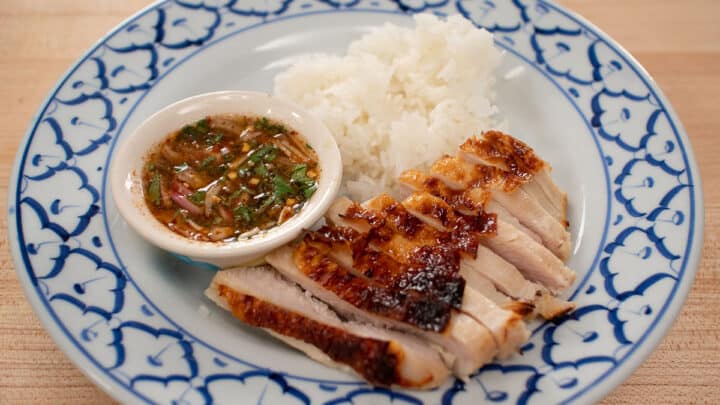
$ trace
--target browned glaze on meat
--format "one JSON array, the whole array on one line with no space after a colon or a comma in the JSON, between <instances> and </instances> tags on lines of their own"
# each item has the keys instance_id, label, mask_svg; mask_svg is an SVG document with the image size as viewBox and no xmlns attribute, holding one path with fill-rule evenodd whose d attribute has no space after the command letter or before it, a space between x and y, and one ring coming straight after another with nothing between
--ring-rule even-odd
<instances>
[{"instance_id":1,"label":"browned glaze on meat","mask_svg":"<svg viewBox=\"0 0 720 405\"><path fill-rule=\"evenodd\" d=\"M459 191L471 188L480 188L489 190L504 187L505 175L502 169L492 166L467 162L456 156L444 155L431 165L431 173L442 176L450 180L454 183L453 188Z\"/></svg>"},{"instance_id":2,"label":"browned glaze on meat","mask_svg":"<svg viewBox=\"0 0 720 405\"><path fill-rule=\"evenodd\" d=\"M413 193L401 203L411 214L416 215L431 221L438 225L433 225L433 229L442 229L448 232L461 235L458 239L465 240L469 240L474 235L492 235L496 233L496 214L480 211L472 215L465 215L460 212L456 212L455 208L441 197L433 194L427 191L421 191ZM469 246L474 251L477 246Z\"/></svg>"},{"instance_id":3,"label":"browned glaze on meat","mask_svg":"<svg viewBox=\"0 0 720 405\"><path fill-rule=\"evenodd\" d=\"M471 137L460 146L460 150L477 155L491 165L504 169L506 190L514 188L531 180L534 174L545 166L545 162L536 155L533 149L521 141L499 131L489 131L482 134L481 138Z\"/></svg>"},{"instance_id":4,"label":"browned glaze on meat","mask_svg":"<svg viewBox=\"0 0 720 405\"><path fill-rule=\"evenodd\" d=\"M382 195L367 202L368 209L384 216L390 231L423 245L430 246L441 246L445 249L474 257L476 253L480 235L491 235L495 233L496 215L489 213L483 213L473 216L469 216L453 213L449 206L445 204L433 204L436 206L426 206L425 211L429 213L441 213L448 222L447 232L442 232L426 224L421 220L413 215L399 202L386 195ZM418 230L414 234L406 233L407 227ZM412 223L411 227L404 224ZM435 220L442 221L439 217Z\"/></svg>"},{"instance_id":5,"label":"browned glaze on meat","mask_svg":"<svg viewBox=\"0 0 720 405\"><path fill-rule=\"evenodd\" d=\"M356 231L347 227L324 227L315 232L309 232L304 239L308 244L323 243L329 249L346 252L352 256L352 270L373 281L403 294L421 294L438 300L456 308L460 307L464 291L465 281L459 274L456 253L438 246L418 246L406 262L399 262L388 255L373 249L370 245L372 235L363 235Z\"/></svg>"},{"instance_id":6,"label":"browned glaze on meat","mask_svg":"<svg viewBox=\"0 0 720 405\"><path fill-rule=\"evenodd\" d=\"M426 192L416 192L409 196L403 203L404 207L408 209L408 203L415 212L423 217L431 218L441 229L450 229L458 222L458 217L452 207L440 199Z\"/></svg>"},{"instance_id":7,"label":"browned glaze on meat","mask_svg":"<svg viewBox=\"0 0 720 405\"><path fill-rule=\"evenodd\" d=\"M492 234L495 230L495 219L493 214L481 215L476 217L454 216L456 220L452 225L451 232L441 232L427 225L407 211L402 204L396 201L387 195L382 195L369 201L367 209L359 204L352 204L341 217L352 222L362 222L370 227L369 236L371 242L377 243L378 247L392 255L397 261L407 261L418 246L435 246L442 245L447 249L471 255L475 254L478 242L476 234Z\"/></svg>"},{"instance_id":8,"label":"browned glaze on meat","mask_svg":"<svg viewBox=\"0 0 720 405\"><path fill-rule=\"evenodd\" d=\"M440 332L446 328L452 314L451 307L447 304L429 295L415 294L408 293L390 288L358 276L340 266L329 257L328 247L301 241L294 252L294 260L300 271L319 284L325 289L332 292L343 300L358 308L380 316L409 324L425 330Z\"/></svg>"},{"instance_id":9,"label":"browned glaze on meat","mask_svg":"<svg viewBox=\"0 0 720 405\"><path fill-rule=\"evenodd\" d=\"M404 172L399 176L399 181L415 190L424 190L443 199L457 210L464 213L473 213L480 212L484 206L491 198L492 193L489 189L483 188L471 188L463 190L454 190L450 188L442 181L417 170L412 169Z\"/></svg>"},{"instance_id":10,"label":"browned glaze on meat","mask_svg":"<svg viewBox=\"0 0 720 405\"><path fill-rule=\"evenodd\" d=\"M402 361L403 353L390 342L356 336L336 327L329 326L248 295L237 292L221 284L218 289L220 296L224 298L235 317L252 326L269 329L286 336L294 338L315 346L337 363L348 365L372 384L384 386L398 385L405 386L419 385L415 382L410 384L402 379L398 366Z\"/></svg>"},{"instance_id":11,"label":"browned glaze on meat","mask_svg":"<svg viewBox=\"0 0 720 405\"><path fill-rule=\"evenodd\" d=\"M352 253L352 268L363 275L400 292L412 291L438 299L456 308L460 306L464 291L465 281L459 273L461 255L475 257L481 235L492 234L495 230L495 217L491 214L481 214L477 216L465 216L456 214L451 207L439 199L433 206L423 205L428 212L443 219L449 232L438 231L411 214L403 205L385 194L367 202L367 208L355 203L347 207L341 217L352 224L363 223L358 229L367 229L366 233L340 226L326 227L305 237L307 241L327 243L328 249Z\"/></svg>"},{"instance_id":12,"label":"browned glaze on meat","mask_svg":"<svg viewBox=\"0 0 720 405\"><path fill-rule=\"evenodd\" d=\"M523 318L527 317L531 315L535 309L535 305L533 303L524 301L513 300L502 306L503 308L512 312L516 314L520 317Z\"/></svg>"},{"instance_id":13,"label":"browned glaze on meat","mask_svg":"<svg viewBox=\"0 0 720 405\"><path fill-rule=\"evenodd\" d=\"M342 215L342 219L358 225L362 228L367 229L367 237L369 242L374 244L378 249L386 252L396 260L404 262L412 255L417 246L436 245L438 233L426 226L418 219L404 212L402 215L388 216L388 212L400 213L392 206L386 211L369 210L354 202Z\"/></svg>"},{"instance_id":14,"label":"browned glaze on meat","mask_svg":"<svg viewBox=\"0 0 720 405\"><path fill-rule=\"evenodd\" d=\"M491 199L491 191L486 188L473 188L460 191L449 188L441 180L416 170L407 170L401 174L399 178L400 182L408 185L415 190L424 190L431 194L441 198L452 207L459 212L467 214L477 214L483 211L484 205Z\"/></svg>"},{"instance_id":15,"label":"browned glaze on meat","mask_svg":"<svg viewBox=\"0 0 720 405\"><path fill-rule=\"evenodd\" d=\"M309 232L305 235L304 240L309 243L322 243L332 245L333 248L341 250L350 254L353 258L366 249L369 242L367 234L363 234L349 227L339 226L324 226L313 232Z\"/></svg>"}]
</instances>

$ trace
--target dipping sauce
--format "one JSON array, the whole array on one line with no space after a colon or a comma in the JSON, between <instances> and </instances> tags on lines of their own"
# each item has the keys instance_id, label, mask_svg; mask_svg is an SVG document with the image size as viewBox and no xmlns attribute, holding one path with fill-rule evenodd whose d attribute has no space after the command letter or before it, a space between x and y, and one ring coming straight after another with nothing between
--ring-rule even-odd
<instances>
[{"instance_id":1,"label":"dipping sauce","mask_svg":"<svg viewBox=\"0 0 720 405\"><path fill-rule=\"evenodd\" d=\"M171 230L190 239L202 241L234 241L273 227L286 221L298 213L316 190L319 176L318 158L313 149L300 134L268 118L225 114L209 116L168 135L167 139L148 154L142 175L145 199L151 213Z\"/></svg>"}]
</instances>

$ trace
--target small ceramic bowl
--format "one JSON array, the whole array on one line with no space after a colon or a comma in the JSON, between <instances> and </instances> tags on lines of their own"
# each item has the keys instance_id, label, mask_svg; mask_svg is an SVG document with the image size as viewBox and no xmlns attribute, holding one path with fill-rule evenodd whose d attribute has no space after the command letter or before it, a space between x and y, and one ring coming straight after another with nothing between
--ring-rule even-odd
<instances>
[{"instance_id":1,"label":"small ceramic bowl","mask_svg":"<svg viewBox=\"0 0 720 405\"><path fill-rule=\"evenodd\" d=\"M225 267L250 263L256 261L272 250L293 240L305 229L309 228L322 217L337 194L342 176L342 164L337 144L329 131L321 121L300 107L292 103L274 98L268 94L245 91L225 91L199 95L179 101L162 109L147 119L127 137L114 155L109 179L114 201L121 215L134 230L151 243L174 254L189 263L213 267ZM146 205L141 177L144 163L149 151L164 140L170 133L210 115L226 113L253 116L264 116L279 122L301 134L317 153L321 172L317 190L299 213L280 225L261 232L249 238L231 242L207 242L191 240L173 232L154 217Z\"/></svg>"}]
</instances>

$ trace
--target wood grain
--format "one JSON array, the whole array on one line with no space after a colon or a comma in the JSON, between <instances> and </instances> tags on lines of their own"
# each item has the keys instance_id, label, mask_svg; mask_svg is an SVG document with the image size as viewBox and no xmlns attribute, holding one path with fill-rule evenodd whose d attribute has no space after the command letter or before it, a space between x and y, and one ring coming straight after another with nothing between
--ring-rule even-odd
<instances>
[{"instance_id":1,"label":"wood grain","mask_svg":"<svg viewBox=\"0 0 720 405\"><path fill-rule=\"evenodd\" d=\"M702 261L691 293L673 328L656 350L628 380L603 401L610 404L720 403L720 243L720 158L720 142L716 139L720 129L720 0L565 0L560 3L584 16L625 46L648 70L672 102L690 136L704 182L706 227ZM24 131L42 101L64 72L100 37L119 23L149 3L143 0L98 0L91 2L75 0L5 0L0 11L0 142L0 190L6 195L10 170ZM0 404L50 403L55 404L87 404L112 403L111 399L92 383L60 352L39 323L23 295L8 248L7 218L4 213L0 218L0 396ZM6 198L1 198L0 212L7 212Z\"/></svg>"}]
</instances>

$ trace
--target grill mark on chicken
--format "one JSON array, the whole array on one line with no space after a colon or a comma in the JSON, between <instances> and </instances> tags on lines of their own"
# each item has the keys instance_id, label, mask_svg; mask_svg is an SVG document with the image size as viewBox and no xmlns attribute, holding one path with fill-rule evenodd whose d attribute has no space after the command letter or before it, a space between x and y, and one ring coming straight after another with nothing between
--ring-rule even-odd
<instances>
[{"instance_id":1,"label":"grill mark on chicken","mask_svg":"<svg viewBox=\"0 0 720 405\"><path fill-rule=\"evenodd\" d=\"M495 218L494 214L479 215L475 217L458 216L445 209L445 215L453 223L448 232L441 232L427 225L421 220L407 211L403 205L387 195L381 195L365 203L365 215L372 216L380 216L386 219L383 225L387 225L387 232L401 236L416 245L442 246L446 249L473 256L479 243L478 235L488 235L495 233ZM412 223L412 232L407 232L406 223ZM426 209L431 211L440 209L431 207Z\"/></svg>"},{"instance_id":2,"label":"grill mark on chicken","mask_svg":"<svg viewBox=\"0 0 720 405\"><path fill-rule=\"evenodd\" d=\"M531 180L535 174L547 164L537 157L533 149L521 141L515 138L498 131L488 131L483 133L481 138L471 137L460 146L461 151L475 154L492 165L500 168L505 171L505 183L508 191Z\"/></svg>"},{"instance_id":3,"label":"grill mark on chicken","mask_svg":"<svg viewBox=\"0 0 720 405\"><path fill-rule=\"evenodd\" d=\"M338 328L321 323L248 295L237 292L221 284L218 288L219 295L225 299L234 316L252 326L266 328L313 345L329 356L332 360L349 366L373 384L384 386L399 385L408 387L409 383L404 381L398 371L398 366L403 360L403 353L390 342L356 336Z\"/></svg>"},{"instance_id":4,"label":"grill mark on chicken","mask_svg":"<svg viewBox=\"0 0 720 405\"><path fill-rule=\"evenodd\" d=\"M508 172L518 180L527 179L518 182L526 192L536 198L543 208L558 221L566 227L568 226L566 215L567 211L567 195L559 189L548 175L551 169L549 165L538 157L531 148L522 142L506 134L496 131L489 131L481 135L480 139L474 137L467 140L460 148L460 154L464 157L469 157L470 161L496 167Z\"/></svg>"},{"instance_id":5,"label":"grill mark on chicken","mask_svg":"<svg viewBox=\"0 0 720 405\"><path fill-rule=\"evenodd\" d=\"M472 188L464 190L454 190L447 186L439 179L427 175L417 170L407 170L399 176L400 183L409 187L413 190L424 190L432 194L442 198L457 211L466 215L472 215L482 212L485 205L491 198L491 194L490 190L481 188Z\"/></svg>"},{"instance_id":6,"label":"grill mark on chicken","mask_svg":"<svg viewBox=\"0 0 720 405\"><path fill-rule=\"evenodd\" d=\"M461 192L477 188L482 190L482 192L490 194L494 190L501 190L510 192L525 183L510 173L498 167L482 164L475 162L467 162L456 156L445 155L434 162L430 169L431 174L450 188L457 192Z\"/></svg>"},{"instance_id":7,"label":"grill mark on chicken","mask_svg":"<svg viewBox=\"0 0 720 405\"><path fill-rule=\"evenodd\" d=\"M465 287L465 280L461 277L455 264L455 256L449 256L451 252L424 246L416 250L409 264L399 263L388 256L378 252L366 250L360 255L355 258L354 263L356 267L380 282L384 278L393 278L393 288L404 292L413 291L441 301L455 308L460 308Z\"/></svg>"},{"instance_id":8,"label":"grill mark on chicken","mask_svg":"<svg viewBox=\"0 0 720 405\"><path fill-rule=\"evenodd\" d=\"M466 191L461 191L450 188L441 180L435 177L430 176L415 170L409 170L402 173L398 180L413 192L424 191L440 198L457 211L462 212L470 208L473 213L482 211L487 203L490 199L491 193L487 190L475 188L471 190L483 190L487 196L485 199L477 199L464 196Z\"/></svg>"},{"instance_id":9,"label":"grill mark on chicken","mask_svg":"<svg viewBox=\"0 0 720 405\"><path fill-rule=\"evenodd\" d=\"M448 187L457 191L478 187L492 192L492 200L498 203L519 220L523 227L518 229L532 238L539 237L544 245L562 260L566 259L570 252L570 235L565 228L565 223L558 222L556 218L550 215L536 199L528 194L525 189L528 185L534 185L534 182L523 184L522 188L515 188L508 193L507 188L508 183L501 177L496 182L488 180L483 173L489 171L503 171L502 169L479 162L474 159L466 162L463 158L446 156L434 163L431 169L432 176L445 183ZM411 178L406 184L412 186Z\"/></svg>"},{"instance_id":10,"label":"grill mark on chicken","mask_svg":"<svg viewBox=\"0 0 720 405\"><path fill-rule=\"evenodd\" d=\"M338 211L339 221L359 227L353 231L341 227L323 228L313 238L321 238L330 243L336 243L334 252L352 250L352 263L346 259L337 261L345 263L367 276L378 277L381 282L397 282L393 287L403 290L408 288L427 293L457 308L461 304L465 283L460 271L461 256L474 257L481 235L495 232L495 219L493 215L487 214L471 217L459 216L447 205L437 205L444 209L442 213L450 224L452 232L442 232L429 226L406 210L402 205L387 195L366 202L367 207L349 202L335 204L342 207ZM389 257L379 256L375 251L381 251ZM427 208L434 212L439 211L432 207ZM412 222L412 227L402 226ZM361 233L363 229L367 229L367 233ZM407 232L408 227L413 231Z\"/></svg>"},{"instance_id":11,"label":"grill mark on chicken","mask_svg":"<svg viewBox=\"0 0 720 405\"><path fill-rule=\"evenodd\" d=\"M474 176L459 177L454 171L463 172L462 168L473 165L456 158L445 157L433 166L435 175L443 178L442 180L414 170L405 171L399 179L402 184L413 191L424 191L434 196L439 197L459 213L468 216L480 215L484 212L493 212L496 216L496 222L498 217L510 222L536 241L541 242L541 237L520 223L509 211L496 201L497 197L508 194L503 191L493 193L489 187L485 187L484 180L479 182L482 187L476 187L472 185ZM456 190L445 184L446 181L463 190ZM476 206L476 210L469 210L468 206ZM456 197L462 194L462 200Z\"/></svg>"},{"instance_id":12,"label":"grill mark on chicken","mask_svg":"<svg viewBox=\"0 0 720 405\"><path fill-rule=\"evenodd\" d=\"M352 259L351 268L346 270L357 272L379 284L386 286L391 290L408 294L412 292L429 296L457 309L461 304L466 281L459 274L455 252L438 246L420 246L416 248L406 262L399 262L388 255L370 247L371 236L362 234L348 227L322 227L318 231L308 233L304 240L309 243L323 243L330 251L330 256L337 257L344 254L350 254Z\"/></svg>"},{"instance_id":13,"label":"grill mark on chicken","mask_svg":"<svg viewBox=\"0 0 720 405\"><path fill-rule=\"evenodd\" d=\"M520 288L516 290L505 290L505 293L522 292L517 298L530 300L538 303L537 313L547 319L553 319L573 309L574 305L554 297L540 286L522 279L516 268L509 263L503 261L504 269L496 268L496 271L505 271L508 278L502 280ZM421 210L423 205L429 204L438 197L442 202L435 201L434 204L447 204L450 208L458 210L447 201L454 202L451 198L446 198L449 190L436 187L430 189L437 193L415 193L402 202L410 211ZM423 188L427 182L428 176L418 172L401 178L407 186L414 190L429 192ZM516 301L517 305L511 308L520 314L528 315L527 303ZM477 269L474 261L466 259L465 264L489 276L488 269ZM437 226L442 227L441 221L434 220L428 215L427 220L434 222ZM473 286L478 281L473 280ZM486 259L495 254L490 254ZM534 290L533 295L529 293ZM503 260L499 258L495 260Z\"/></svg>"},{"instance_id":14,"label":"grill mark on chicken","mask_svg":"<svg viewBox=\"0 0 720 405\"><path fill-rule=\"evenodd\" d=\"M452 205L447 203L445 200L426 191L414 193L401 203L405 211L410 215L422 215L432 220L438 224L437 228L445 229L451 233L460 232L462 235L460 239L467 239L471 238L471 234L478 235L493 235L496 231L496 214L483 211L478 212L473 215L465 215L460 212L456 213ZM407 206L412 206L415 212L411 213L407 210Z\"/></svg>"},{"instance_id":15,"label":"grill mark on chicken","mask_svg":"<svg viewBox=\"0 0 720 405\"><path fill-rule=\"evenodd\" d=\"M430 296L406 293L402 291L392 290L386 287L359 277L344 269L332 260L327 253L317 247L302 241L295 250L293 255L295 263L304 274L327 290L332 292L345 301L358 308L384 317L409 324L425 330L439 332L445 329L452 314L450 306Z\"/></svg>"},{"instance_id":16,"label":"grill mark on chicken","mask_svg":"<svg viewBox=\"0 0 720 405\"><path fill-rule=\"evenodd\" d=\"M368 209L354 202L339 214L340 218L358 231L366 235L369 243L377 250L385 252L399 262L407 263L414 254L416 249L421 246L436 246L451 243L450 235L442 235L423 224L420 220L405 213L398 215L400 212L389 207L389 211ZM388 211L391 212L395 211L395 215L388 215ZM391 204L400 206L392 200Z\"/></svg>"},{"instance_id":17,"label":"grill mark on chicken","mask_svg":"<svg viewBox=\"0 0 720 405\"><path fill-rule=\"evenodd\" d=\"M418 252L430 247L445 253L445 258L430 263L429 271L435 271L446 266L453 272L460 273L460 261L463 256L473 258L478 248L478 240L481 236L480 232L487 233L494 230L494 216L482 216L466 217L455 213L453 209L442 200L427 193L419 193L400 203L388 196L383 195L365 202L362 207L383 215L393 231L405 237L410 244L416 243L413 239L420 239L425 245L415 245L414 256L399 259L411 262ZM519 315L502 309L486 297L471 288L465 290L460 309L469 315L491 332L499 350L498 355L503 356L513 353L526 338L527 331ZM404 234L401 224L411 220L421 222L413 225L413 231L410 235ZM429 214L417 216L416 211L410 211L403 205L409 200L414 202L413 206ZM425 223L432 216L436 216L432 219L443 228L447 227L451 232L441 231ZM429 256L433 258L443 257L436 253ZM436 245L426 245L431 242L436 241ZM425 237L416 238L421 232ZM360 209L354 209L355 214L359 213ZM473 241L468 244L461 241Z\"/></svg>"}]
</instances>

